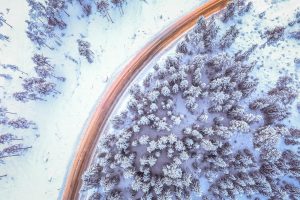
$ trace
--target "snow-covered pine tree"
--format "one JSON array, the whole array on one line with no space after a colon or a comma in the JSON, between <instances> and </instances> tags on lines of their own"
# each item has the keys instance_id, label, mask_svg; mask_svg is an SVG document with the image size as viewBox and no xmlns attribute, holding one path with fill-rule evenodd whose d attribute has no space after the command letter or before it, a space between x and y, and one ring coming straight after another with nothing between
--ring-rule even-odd
<instances>
[{"instance_id":1,"label":"snow-covered pine tree","mask_svg":"<svg viewBox=\"0 0 300 200\"><path fill-rule=\"evenodd\" d=\"M285 32L285 27L280 26L276 26L275 28L270 29L266 31L265 32L261 37L267 39L266 44L270 45L275 43L282 39L283 36Z\"/></svg>"},{"instance_id":2,"label":"snow-covered pine tree","mask_svg":"<svg viewBox=\"0 0 300 200\"><path fill-rule=\"evenodd\" d=\"M237 28L236 29L236 25L234 25L230 27L229 30L227 30L225 34L221 39L219 43L221 49L224 50L225 48L229 48L233 43L237 36L239 32Z\"/></svg>"},{"instance_id":3,"label":"snow-covered pine tree","mask_svg":"<svg viewBox=\"0 0 300 200\"><path fill-rule=\"evenodd\" d=\"M19 141L23 140L23 138L19 138L16 136L10 133L8 133L0 135L0 144L12 143L10 142L14 141Z\"/></svg>"},{"instance_id":4,"label":"snow-covered pine tree","mask_svg":"<svg viewBox=\"0 0 300 200\"><path fill-rule=\"evenodd\" d=\"M98 0L96 3L97 10L102 16L107 18L109 22L110 20L113 24L113 21L109 13L109 4L107 0Z\"/></svg>"},{"instance_id":5,"label":"snow-covered pine tree","mask_svg":"<svg viewBox=\"0 0 300 200\"><path fill-rule=\"evenodd\" d=\"M86 57L87 61L90 63L92 63L93 62L94 54L90 49L91 45L89 42L79 39L77 40L78 46L78 50L80 55Z\"/></svg>"},{"instance_id":6,"label":"snow-covered pine tree","mask_svg":"<svg viewBox=\"0 0 300 200\"><path fill-rule=\"evenodd\" d=\"M3 148L0 152L0 163L3 162L3 159L10 157L20 156L24 154L29 149L33 147L29 146L25 146L22 144L16 144Z\"/></svg>"},{"instance_id":7,"label":"snow-covered pine tree","mask_svg":"<svg viewBox=\"0 0 300 200\"><path fill-rule=\"evenodd\" d=\"M7 124L12 127L16 129L25 129L32 128L36 129L36 124L34 122L26 120L25 118L19 118L12 120L8 121L8 123Z\"/></svg>"},{"instance_id":8,"label":"snow-covered pine tree","mask_svg":"<svg viewBox=\"0 0 300 200\"><path fill-rule=\"evenodd\" d=\"M223 11L223 14L221 20L225 23L234 17L236 8L236 6L235 2L230 2L227 6L226 10Z\"/></svg>"}]
</instances>

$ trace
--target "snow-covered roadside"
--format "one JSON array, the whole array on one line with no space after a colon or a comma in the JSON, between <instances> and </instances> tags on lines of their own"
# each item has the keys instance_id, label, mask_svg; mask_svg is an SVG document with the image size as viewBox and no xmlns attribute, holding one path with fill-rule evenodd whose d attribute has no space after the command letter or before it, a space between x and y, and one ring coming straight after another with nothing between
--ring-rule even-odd
<instances>
[{"instance_id":1,"label":"snow-covered roadside","mask_svg":"<svg viewBox=\"0 0 300 200\"><path fill-rule=\"evenodd\" d=\"M0 173L4 172L10 175L1 181L0 197L4 199L54 199L58 197L67 169L80 138L80 133L95 103L107 84L106 78L112 79L115 71L120 69L128 60L158 32L177 18L201 3L196 1L169 0L160 1L152 0L148 4L138 1L129 3L125 9L125 15L120 17L118 12L112 13L112 17L116 23L111 24L97 14L90 16L89 24L86 17L79 20L70 21L64 39L64 45L57 50L39 52L50 58L51 63L55 64L57 74L65 76L67 81L61 84L59 90L63 93L54 98L49 98L48 102L30 102L25 104L17 102L8 95L2 103L10 109L19 113L23 116L36 122L39 128L38 133L40 137L33 142L33 148L23 157L6 160L6 164L0 166ZM24 20L28 18L26 1L6 1L1 3L1 12L7 8L11 9L6 16L7 21L13 25L13 29L2 30L10 37L10 42L1 47L0 55L2 64L15 64L28 73L33 73L33 64L31 58L35 50L24 31L26 27ZM81 33L92 45L91 49L95 52L95 62L91 65L87 63L85 59L78 56L76 39L80 38ZM20 87L20 83L16 83L18 74L12 82L6 84L8 93L17 91ZM65 53L79 61L79 66L65 58Z\"/></svg>"}]
</instances>

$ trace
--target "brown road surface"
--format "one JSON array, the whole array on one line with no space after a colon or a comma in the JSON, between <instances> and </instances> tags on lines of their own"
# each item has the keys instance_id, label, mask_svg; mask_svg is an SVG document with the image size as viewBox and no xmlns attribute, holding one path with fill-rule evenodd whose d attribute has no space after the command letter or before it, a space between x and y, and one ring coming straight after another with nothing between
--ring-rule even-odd
<instances>
[{"instance_id":1,"label":"brown road surface","mask_svg":"<svg viewBox=\"0 0 300 200\"><path fill-rule=\"evenodd\" d=\"M228 1L229 0L212 0L208 2L182 17L177 21L161 33L151 42L144 47L127 65L121 72L111 85L108 87L89 122L84 134L82 137L74 159L65 183L62 198L64 200L74 200L79 198L79 194L82 183L81 177L87 168L92 158L94 149L96 146L97 142L106 122L118 99L135 76L158 52L165 48L187 31L194 26L200 16L204 16L207 17L219 11L225 7Z\"/></svg>"}]
</instances>

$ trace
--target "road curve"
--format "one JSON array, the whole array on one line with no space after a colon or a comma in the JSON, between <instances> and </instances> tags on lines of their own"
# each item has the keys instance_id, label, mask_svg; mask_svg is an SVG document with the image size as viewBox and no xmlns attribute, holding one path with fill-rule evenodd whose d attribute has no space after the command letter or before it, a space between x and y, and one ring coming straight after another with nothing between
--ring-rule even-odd
<instances>
[{"instance_id":1,"label":"road curve","mask_svg":"<svg viewBox=\"0 0 300 200\"><path fill-rule=\"evenodd\" d=\"M92 117L89 122L81 141L71 167L64 186L64 190L62 196L62 200L74 200L79 198L79 194L82 183L81 178L88 166L92 158L93 151L96 146L97 142L106 122L118 99L122 94L128 85L143 67L160 51L169 45L189 29L194 26L200 16L204 16L207 17L219 11L225 7L228 1L229 0L211 0L182 17L168 28L159 34L160 35L142 49L140 51L126 66L108 88L97 107Z\"/></svg>"}]
</instances>

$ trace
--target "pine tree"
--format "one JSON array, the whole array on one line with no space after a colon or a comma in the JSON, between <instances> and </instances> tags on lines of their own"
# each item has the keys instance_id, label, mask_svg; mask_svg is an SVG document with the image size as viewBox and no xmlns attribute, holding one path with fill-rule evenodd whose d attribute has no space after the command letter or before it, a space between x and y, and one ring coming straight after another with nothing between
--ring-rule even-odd
<instances>
[{"instance_id":1,"label":"pine tree","mask_svg":"<svg viewBox=\"0 0 300 200\"><path fill-rule=\"evenodd\" d=\"M107 0L101 0L96 2L97 10L99 13L100 11L100 14L108 19L109 22L110 20L113 24L113 21L111 17L110 16L109 11L108 13L109 7L109 2L108 4Z\"/></svg>"},{"instance_id":2,"label":"pine tree","mask_svg":"<svg viewBox=\"0 0 300 200\"><path fill-rule=\"evenodd\" d=\"M66 12L67 8L67 5L66 0L48 0L48 6L53 7L56 11L57 9L57 12L63 11L67 16L71 16Z\"/></svg>"},{"instance_id":3,"label":"pine tree","mask_svg":"<svg viewBox=\"0 0 300 200\"><path fill-rule=\"evenodd\" d=\"M179 53L188 54L189 52L187 43L185 41L181 41L183 42L180 42L177 46L176 52Z\"/></svg>"},{"instance_id":4,"label":"pine tree","mask_svg":"<svg viewBox=\"0 0 300 200\"><path fill-rule=\"evenodd\" d=\"M0 12L0 27L4 24L5 24L11 28L13 28L7 21L4 17L2 12L1 14Z\"/></svg>"},{"instance_id":5,"label":"pine tree","mask_svg":"<svg viewBox=\"0 0 300 200\"><path fill-rule=\"evenodd\" d=\"M125 0L111 0L111 1L114 6L119 8L121 15L124 15L123 6L123 4L127 1Z\"/></svg>"},{"instance_id":6,"label":"pine tree","mask_svg":"<svg viewBox=\"0 0 300 200\"><path fill-rule=\"evenodd\" d=\"M300 31L295 31L290 33L290 37L291 37L297 40L300 40Z\"/></svg>"},{"instance_id":7,"label":"pine tree","mask_svg":"<svg viewBox=\"0 0 300 200\"><path fill-rule=\"evenodd\" d=\"M267 30L264 34L263 36L262 34L262 38L266 38L267 40L266 42L268 45L273 44L280 40L283 36L285 31L285 27L278 26L272 29Z\"/></svg>"},{"instance_id":8,"label":"pine tree","mask_svg":"<svg viewBox=\"0 0 300 200\"><path fill-rule=\"evenodd\" d=\"M30 8L29 13L29 14L31 18L32 19L36 21L38 20L42 21L43 18L46 17L46 9L45 5L42 4L42 3L35 0L27 0L28 3Z\"/></svg>"},{"instance_id":9,"label":"pine tree","mask_svg":"<svg viewBox=\"0 0 300 200\"><path fill-rule=\"evenodd\" d=\"M51 82L48 82L44 79L40 78L36 78L34 77L32 78L28 78L24 79L24 81L22 85L23 87L27 92L35 94L34 97L35 95L42 96L46 96L52 94L56 94L60 92L55 89L56 86L57 85Z\"/></svg>"},{"instance_id":10,"label":"pine tree","mask_svg":"<svg viewBox=\"0 0 300 200\"><path fill-rule=\"evenodd\" d=\"M235 13L236 8L236 4L234 2L230 2L232 3L229 3L224 11L222 18L222 21L225 23L231 19L232 19Z\"/></svg>"},{"instance_id":11,"label":"pine tree","mask_svg":"<svg viewBox=\"0 0 300 200\"><path fill-rule=\"evenodd\" d=\"M1 40L9 42L9 37L6 35L0 33L0 40Z\"/></svg>"},{"instance_id":12,"label":"pine tree","mask_svg":"<svg viewBox=\"0 0 300 200\"><path fill-rule=\"evenodd\" d=\"M230 128L232 131L236 131L246 133L250 130L250 127L248 123L244 121L240 120L232 120L228 123L230 124Z\"/></svg>"},{"instance_id":13,"label":"pine tree","mask_svg":"<svg viewBox=\"0 0 300 200\"><path fill-rule=\"evenodd\" d=\"M201 146L204 150L209 151L213 151L217 149L217 145L216 147L210 140L204 139L201 141Z\"/></svg>"},{"instance_id":14,"label":"pine tree","mask_svg":"<svg viewBox=\"0 0 300 200\"><path fill-rule=\"evenodd\" d=\"M205 16L201 16L197 22L196 27L195 25L194 31L197 33L203 33L201 32L206 31L207 26L206 25L206 21L204 17Z\"/></svg>"},{"instance_id":15,"label":"pine tree","mask_svg":"<svg viewBox=\"0 0 300 200\"><path fill-rule=\"evenodd\" d=\"M2 151L0 151L0 164L1 162L4 158L19 156L23 155L26 151L29 151L27 150L33 147L29 146L25 146L22 144L16 144L9 146L2 149Z\"/></svg>"},{"instance_id":16,"label":"pine tree","mask_svg":"<svg viewBox=\"0 0 300 200\"><path fill-rule=\"evenodd\" d=\"M24 103L29 101L30 100L35 100L46 101L46 100L42 98L37 96L38 95L34 93L30 93L26 91L22 92L17 92L13 94L13 97L18 101L24 102Z\"/></svg>"},{"instance_id":17,"label":"pine tree","mask_svg":"<svg viewBox=\"0 0 300 200\"><path fill-rule=\"evenodd\" d=\"M249 57L257 47L259 45L255 44L251 46L248 50L244 52L241 50L240 50L236 53L235 54L235 61L243 61L248 60Z\"/></svg>"},{"instance_id":18,"label":"pine tree","mask_svg":"<svg viewBox=\"0 0 300 200\"><path fill-rule=\"evenodd\" d=\"M34 30L29 30L27 31L26 32L27 36L32 42L36 44L40 47L41 47L45 46L51 50L53 50L53 48L49 46L46 42L46 38L44 34L41 33L43 32L38 32Z\"/></svg>"},{"instance_id":19,"label":"pine tree","mask_svg":"<svg viewBox=\"0 0 300 200\"><path fill-rule=\"evenodd\" d=\"M34 68L37 74L42 78L53 77L59 79L57 80L65 81L65 78L63 77L56 77L54 74L54 67L51 65L50 64L47 57L44 56L39 54L34 54L34 56L32 58L33 62L37 65Z\"/></svg>"},{"instance_id":20,"label":"pine tree","mask_svg":"<svg viewBox=\"0 0 300 200\"><path fill-rule=\"evenodd\" d=\"M253 3L252 2L248 2L246 5L244 4L241 9L240 9L238 13L239 15L240 16L241 16L250 11L253 6Z\"/></svg>"},{"instance_id":21,"label":"pine tree","mask_svg":"<svg viewBox=\"0 0 300 200\"><path fill-rule=\"evenodd\" d=\"M207 24L206 33L205 31L204 38L205 40L209 38L211 39L215 39L219 30L219 28L216 24L216 21L214 16L212 16L209 20Z\"/></svg>"},{"instance_id":22,"label":"pine tree","mask_svg":"<svg viewBox=\"0 0 300 200\"><path fill-rule=\"evenodd\" d=\"M100 193L96 192L95 192L87 199L90 200L99 200L103 197L102 196Z\"/></svg>"},{"instance_id":23,"label":"pine tree","mask_svg":"<svg viewBox=\"0 0 300 200\"><path fill-rule=\"evenodd\" d=\"M220 43L220 47L223 51L225 48L229 48L233 43L237 36L239 32L237 28L236 29L236 25L232 25L234 26L231 26L229 30L226 31L225 35L221 38Z\"/></svg>"},{"instance_id":24,"label":"pine tree","mask_svg":"<svg viewBox=\"0 0 300 200\"><path fill-rule=\"evenodd\" d=\"M264 147L268 149L268 148L272 148L278 143L280 135L279 134L275 128L271 126L266 126L258 129L254 134L254 140L253 142L255 147Z\"/></svg>"},{"instance_id":25,"label":"pine tree","mask_svg":"<svg viewBox=\"0 0 300 200\"><path fill-rule=\"evenodd\" d=\"M89 42L81 40L82 39L78 39L77 41L78 45L78 50L80 55L86 57L87 61L90 63L94 62L93 61L94 53L90 50L90 46L91 46Z\"/></svg>"},{"instance_id":26,"label":"pine tree","mask_svg":"<svg viewBox=\"0 0 300 200\"><path fill-rule=\"evenodd\" d=\"M27 129L31 127L36 127L36 124L34 122L26 120L25 118L17 118L19 119L11 120L8 122L8 125L16 129Z\"/></svg>"},{"instance_id":27,"label":"pine tree","mask_svg":"<svg viewBox=\"0 0 300 200\"><path fill-rule=\"evenodd\" d=\"M162 169L164 176L168 177L172 179L182 178L183 173L182 171L176 163L172 163L169 165L164 166L164 168Z\"/></svg>"},{"instance_id":28,"label":"pine tree","mask_svg":"<svg viewBox=\"0 0 300 200\"><path fill-rule=\"evenodd\" d=\"M169 88L167 86L163 86L161 90L161 93L162 95L168 97L166 96L170 96L171 92Z\"/></svg>"},{"instance_id":29,"label":"pine tree","mask_svg":"<svg viewBox=\"0 0 300 200\"><path fill-rule=\"evenodd\" d=\"M256 166L256 162L255 162L253 154L249 151L246 154L244 149L244 151L240 151L240 149L234 157L234 160L232 164L232 167L233 165L235 169L245 171L251 168Z\"/></svg>"},{"instance_id":30,"label":"pine tree","mask_svg":"<svg viewBox=\"0 0 300 200\"><path fill-rule=\"evenodd\" d=\"M0 144L11 143L13 141L19 141L24 139L20 138L19 138L14 135L10 133L8 133L0 135Z\"/></svg>"},{"instance_id":31,"label":"pine tree","mask_svg":"<svg viewBox=\"0 0 300 200\"><path fill-rule=\"evenodd\" d=\"M47 1L46 12L46 16L48 24L49 25L55 27L57 27L62 30L66 28L67 26L67 25L63 20L59 10L52 6L55 4L50 4L51 1L49 1L48 3Z\"/></svg>"},{"instance_id":32,"label":"pine tree","mask_svg":"<svg viewBox=\"0 0 300 200\"><path fill-rule=\"evenodd\" d=\"M152 102L156 102L160 94L160 92L156 90L152 90L154 91L149 92L147 96L148 99Z\"/></svg>"},{"instance_id":33,"label":"pine tree","mask_svg":"<svg viewBox=\"0 0 300 200\"><path fill-rule=\"evenodd\" d=\"M115 189L111 191L107 194L106 199L109 200L121 200L122 198L122 194L120 190Z\"/></svg>"},{"instance_id":34,"label":"pine tree","mask_svg":"<svg viewBox=\"0 0 300 200\"><path fill-rule=\"evenodd\" d=\"M287 107L280 103L276 103L269 105L261 109L261 110L264 114L266 119L266 122L270 124L277 120L280 121L284 119L289 116L290 112L288 111Z\"/></svg>"},{"instance_id":35,"label":"pine tree","mask_svg":"<svg viewBox=\"0 0 300 200\"><path fill-rule=\"evenodd\" d=\"M83 179L84 189L88 189L93 187L99 185L101 178L103 167L100 166L100 165L94 164L96 165L92 165L92 167L90 167L89 171L88 171L84 174Z\"/></svg>"}]
</instances>

